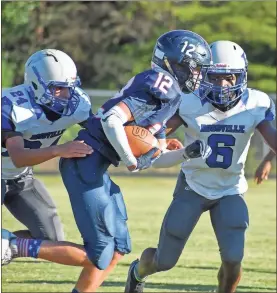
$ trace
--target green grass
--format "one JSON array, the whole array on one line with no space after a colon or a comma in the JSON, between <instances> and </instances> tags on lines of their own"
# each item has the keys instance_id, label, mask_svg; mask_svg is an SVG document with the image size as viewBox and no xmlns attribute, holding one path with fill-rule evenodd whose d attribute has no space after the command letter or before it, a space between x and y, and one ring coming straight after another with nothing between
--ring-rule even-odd
<instances>
[{"instance_id":1,"label":"green grass","mask_svg":"<svg viewBox=\"0 0 277 293\"><path fill-rule=\"evenodd\" d=\"M161 178L115 177L115 182L121 186L124 194L129 216L129 227L132 238L133 251L122 260L99 291L104 292L123 292L128 268L131 261L140 256L143 249L149 246L156 247L161 222L171 200L171 195L175 185L175 178ZM245 256L243 266L243 276L237 292L276 292L276 181L268 181L260 186L256 186L250 182L250 188L246 197L250 215L250 226L247 233ZM213 292L216 288L216 276L220 261L216 240L209 219L209 213L204 213L187 244L185 249L175 268L167 272L160 273L149 277L145 292ZM17 259L8 266L2 268L2 292L71 292L81 268L58 265L43 261L31 259ZM81 239L73 218L67 195L59 177L48 177L42 178L57 203L60 215L64 224L67 240L81 243ZM3 207L3 227L13 230L23 228Z\"/></svg>"}]
</instances>

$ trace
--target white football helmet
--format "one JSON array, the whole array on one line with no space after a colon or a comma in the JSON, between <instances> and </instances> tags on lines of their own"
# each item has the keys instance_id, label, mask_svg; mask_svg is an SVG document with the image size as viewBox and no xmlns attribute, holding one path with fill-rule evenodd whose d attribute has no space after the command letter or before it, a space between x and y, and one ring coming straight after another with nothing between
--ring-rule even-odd
<instances>
[{"instance_id":1,"label":"white football helmet","mask_svg":"<svg viewBox=\"0 0 277 293\"><path fill-rule=\"evenodd\" d=\"M74 88L80 86L80 80L77 74L77 70L74 61L65 53L61 51L53 49L46 49L38 51L29 57L25 65L24 83L32 87L35 99L37 103L45 106L52 111L65 116L69 116L73 114L79 104L80 98ZM54 96L53 87L67 87L70 91L70 99L62 99Z\"/></svg>"},{"instance_id":2,"label":"white football helmet","mask_svg":"<svg viewBox=\"0 0 277 293\"><path fill-rule=\"evenodd\" d=\"M239 45L233 42L229 41L216 41L210 45L211 50L212 54L213 64L208 70L208 74L204 81L201 82L200 90L202 93L203 97L207 98L208 101L212 103L227 109L232 107L241 96L247 87L247 74L248 64L245 52ZM226 74L227 75L235 74L236 78L236 84L233 86L220 86L212 84L209 80L209 76L213 74L222 75Z\"/></svg>"}]
</instances>

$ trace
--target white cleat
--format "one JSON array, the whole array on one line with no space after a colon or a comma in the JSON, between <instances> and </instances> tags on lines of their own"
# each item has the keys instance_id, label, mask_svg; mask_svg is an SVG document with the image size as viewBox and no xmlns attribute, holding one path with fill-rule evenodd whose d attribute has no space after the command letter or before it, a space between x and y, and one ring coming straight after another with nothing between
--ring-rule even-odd
<instances>
[{"instance_id":1,"label":"white cleat","mask_svg":"<svg viewBox=\"0 0 277 293\"><path fill-rule=\"evenodd\" d=\"M15 243L16 235L15 235L7 230L5 229L1 229L1 246L2 250L1 257L1 266L9 264L12 260L14 258L17 256L17 247Z\"/></svg>"}]
</instances>

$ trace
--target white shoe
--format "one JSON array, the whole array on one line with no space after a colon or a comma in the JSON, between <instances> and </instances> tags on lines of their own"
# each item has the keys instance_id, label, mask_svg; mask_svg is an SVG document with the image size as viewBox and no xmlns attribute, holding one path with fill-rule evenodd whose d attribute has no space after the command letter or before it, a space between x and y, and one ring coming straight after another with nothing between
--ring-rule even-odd
<instances>
[{"instance_id":1,"label":"white shoe","mask_svg":"<svg viewBox=\"0 0 277 293\"><path fill-rule=\"evenodd\" d=\"M16 237L17 236L5 229L1 229L1 244L2 248L1 261L1 266L9 264L12 260L13 258L17 257L18 252L16 244L15 243Z\"/></svg>"}]
</instances>

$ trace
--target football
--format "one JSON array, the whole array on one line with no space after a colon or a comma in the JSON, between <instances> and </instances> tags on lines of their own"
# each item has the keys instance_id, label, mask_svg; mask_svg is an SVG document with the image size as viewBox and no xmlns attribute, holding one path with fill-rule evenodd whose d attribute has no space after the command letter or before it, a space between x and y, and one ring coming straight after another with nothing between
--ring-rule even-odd
<instances>
[{"instance_id":1,"label":"football","mask_svg":"<svg viewBox=\"0 0 277 293\"><path fill-rule=\"evenodd\" d=\"M128 140L130 146L133 153L135 157L138 157L146 153L154 147L160 148L159 147L159 143L157 139L152 135L150 131L142 127L136 126L125 126L125 130ZM157 152L153 155L153 159L154 158L159 155L161 151L157 149Z\"/></svg>"}]
</instances>

